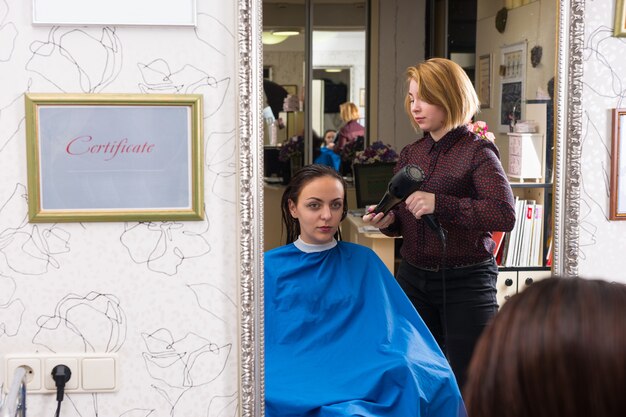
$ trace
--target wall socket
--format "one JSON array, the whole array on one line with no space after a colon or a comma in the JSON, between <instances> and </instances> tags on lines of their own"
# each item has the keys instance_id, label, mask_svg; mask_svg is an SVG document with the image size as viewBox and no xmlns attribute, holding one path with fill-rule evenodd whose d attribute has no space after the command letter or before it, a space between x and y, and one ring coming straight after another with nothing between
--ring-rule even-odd
<instances>
[{"instance_id":1,"label":"wall socket","mask_svg":"<svg viewBox=\"0 0 626 417\"><path fill-rule=\"evenodd\" d=\"M27 369L26 386L28 393L37 394L56 393L56 386L51 374L54 367L60 364L68 366L71 371L71 378L66 382L65 393L80 393L113 392L118 390L119 371L117 354L109 353L63 353L55 354L24 353L4 355L4 383L5 393L10 388L15 370L22 365Z\"/></svg>"}]
</instances>

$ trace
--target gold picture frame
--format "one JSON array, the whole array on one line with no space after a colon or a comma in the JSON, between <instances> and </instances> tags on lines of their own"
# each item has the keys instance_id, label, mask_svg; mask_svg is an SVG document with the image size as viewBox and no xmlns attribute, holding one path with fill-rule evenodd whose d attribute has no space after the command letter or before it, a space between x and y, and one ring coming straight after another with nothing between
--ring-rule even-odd
<instances>
[{"instance_id":1,"label":"gold picture frame","mask_svg":"<svg viewBox=\"0 0 626 417\"><path fill-rule=\"evenodd\" d=\"M25 100L29 218L31 222L64 222L202 220L204 216L203 185L203 116L202 95L171 94L163 95L141 94L25 94Z\"/></svg>"},{"instance_id":2,"label":"gold picture frame","mask_svg":"<svg viewBox=\"0 0 626 417\"><path fill-rule=\"evenodd\" d=\"M622 154L626 154L626 152L622 152L626 146L626 109L622 108L612 109L612 135L611 158L610 181L609 216L609 220L626 220L626 181L626 160L622 158Z\"/></svg>"},{"instance_id":3,"label":"gold picture frame","mask_svg":"<svg viewBox=\"0 0 626 417\"><path fill-rule=\"evenodd\" d=\"M626 10L624 6L624 0L616 0L615 12L614 27L613 35L617 37L626 37Z\"/></svg>"}]
</instances>

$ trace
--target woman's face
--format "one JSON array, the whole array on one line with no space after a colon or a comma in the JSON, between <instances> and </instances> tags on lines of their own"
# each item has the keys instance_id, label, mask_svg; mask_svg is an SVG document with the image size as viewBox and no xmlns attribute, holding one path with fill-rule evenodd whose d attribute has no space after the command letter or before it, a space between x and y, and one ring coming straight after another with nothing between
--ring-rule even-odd
<instances>
[{"instance_id":1,"label":"woman's face","mask_svg":"<svg viewBox=\"0 0 626 417\"><path fill-rule=\"evenodd\" d=\"M418 98L418 84L412 79L409 84L409 98L411 114L415 121L422 130L429 132L434 140L436 141L443 137L447 131L444 127L446 116L445 110L442 107L428 103Z\"/></svg>"},{"instance_id":2,"label":"woman's face","mask_svg":"<svg viewBox=\"0 0 626 417\"><path fill-rule=\"evenodd\" d=\"M289 208L291 215L299 221L301 233L300 237L306 244L322 244L331 242L338 229L342 217L344 204L344 188L338 179L328 176L324 176L312 180L303 187L299 195L297 205L289 199Z\"/></svg>"},{"instance_id":3,"label":"woman's face","mask_svg":"<svg viewBox=\"0 0 626 417\"><path fill-rule=\"evenodd\" d=\"M324 140L326 144L327 145L328 145L334 142L334 140L336 133L335 131L327 131L325 135Z\"/></svg>"}]
</instances>

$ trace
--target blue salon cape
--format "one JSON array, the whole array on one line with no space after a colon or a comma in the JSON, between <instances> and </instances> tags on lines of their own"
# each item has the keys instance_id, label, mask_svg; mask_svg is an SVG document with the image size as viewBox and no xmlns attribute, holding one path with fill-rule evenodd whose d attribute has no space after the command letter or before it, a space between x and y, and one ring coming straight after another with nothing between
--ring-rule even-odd
<instances>
[{"instance_id":1,"label":"blue salon cape","mask_svg":"<svg viewBox=\"0 0 626 417\"><path fill-rule=\"evenodd\" d=\"M346 242L338 242L334 248L322 252L304 253L292 243L269 251L265 255L265 385L266 417L394 416L401 417L434 416L450 417L465 416L465 411L457 383L449 365L428 329L390 272L374 252L366 247Z\"/></svg>"},{"instance_id":2,"label":"blue salon cape","mask_svg":"<svg viewBox=\"0 0 626 417\"><path fill-rule=\"evenodd\" d=\"M332 167L337 171L339 171L341 163L341 158L339 154L337 154L331 149L324 147L320 148L320 155L314 160L313 164L319 164L326 165Z\"/></svg>"}]
</instances>

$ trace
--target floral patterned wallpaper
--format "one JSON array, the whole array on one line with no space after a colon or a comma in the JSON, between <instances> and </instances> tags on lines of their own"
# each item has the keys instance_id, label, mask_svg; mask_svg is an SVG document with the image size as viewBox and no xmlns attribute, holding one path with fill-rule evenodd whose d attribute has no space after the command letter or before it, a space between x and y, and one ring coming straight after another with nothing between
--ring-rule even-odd
<instances>
[{"instance_id":1,"label":"floral patterned wallpaper","mask_svg":"<svg viewBox=\"0 0 626 417\"><path fill-rule=\"evenodd\" d=\"M597 277L626 283L626 275L618 271L626 271L626 258L623 254L626 247L626 221L609 221L609 200L611 148L611 109L626 107L626 57L624 53L626 46L626 38L613 37L613 26L616 1L612 0L586 0L584 22L585 26L583 92L583 121L581 173L580 230L579 275L589 277Z\"/></svg>"},{"instance_id":2,"label":"floral patterned wallpaper","mask_svg":"<svg viewBox=\"0 0 626 417\"><path fill-rule=\"evenodd\" d=\"M237 414L238 389L238 333L236 147L237 108L236 67L238 61L236 31L236 2L197 2L197 27L33 26L31 20L31 1L0 0L0 342L2 354L27 353L111 352L119 354L118 392L105 394L66 394L62 415L66 417L125 416L233 416ZM201 221L128 222L36 224L28 223L24 93L192 93L204 96L205 219ZM30 395L29 415L52 415L56 406L54 395ZM0 374L4 380L4 362L0 359Z\"/></svg>"}]
</instances>

